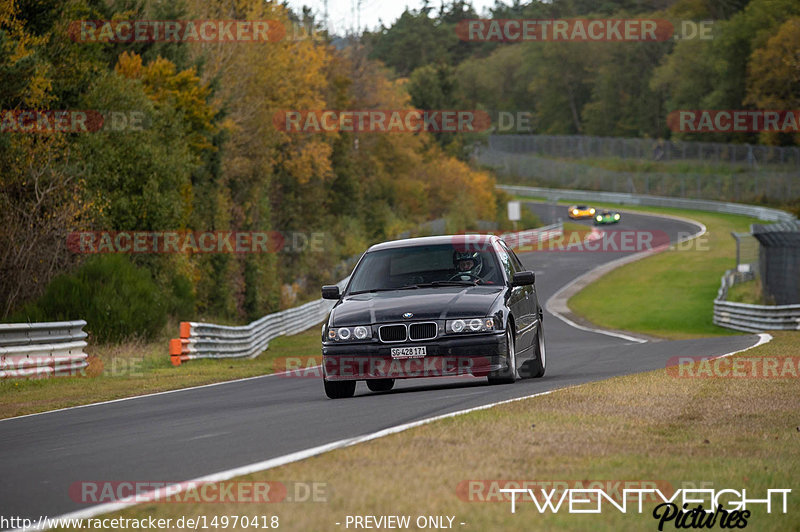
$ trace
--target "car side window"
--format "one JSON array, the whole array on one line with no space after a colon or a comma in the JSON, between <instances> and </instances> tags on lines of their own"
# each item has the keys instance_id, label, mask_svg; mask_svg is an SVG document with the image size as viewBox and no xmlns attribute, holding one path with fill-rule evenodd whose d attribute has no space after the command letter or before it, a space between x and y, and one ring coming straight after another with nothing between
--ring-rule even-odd
<instances>
[{"instance_id":1,"label":"car side window","mask_svg":"<svg viewBox=\"0 0 800 532\"><path fill-rule=\"evenodd\" d=\"M509 253L512 261L512 263L517 271L524 271L525 269L521 262L521 261L513 250L509 249Z\"/></svg>"},{"instance_id":2,"label":"car side window","mask_svg":"<svg viewBox=\"0 0 800 532\"><path fill-rule=\"evenodd\" d=\"M502 266L506 273L507 279L509 280L513 279L515 271L511 258L506 248L501 244L503 243L498 242L495 247L499 259Z\"/></svg>"},{"instance_id":3,"label":"car side window","mask_svg":"<svg viewBox=\"0 0 800 532\"><path fill-rule=\"evenodd\" d=\"M501 242L502 247L509 257L512 269L514 273L525 270L521 262L513 251L508 246L505 242Z\"/></svg>"}]
</instances>

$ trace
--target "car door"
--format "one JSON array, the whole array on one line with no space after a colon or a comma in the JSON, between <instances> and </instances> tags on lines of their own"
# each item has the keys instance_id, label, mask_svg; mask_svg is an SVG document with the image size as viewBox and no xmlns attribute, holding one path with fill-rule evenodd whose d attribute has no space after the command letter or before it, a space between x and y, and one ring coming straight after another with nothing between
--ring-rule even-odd
<instances>
[{"instance_id":1,"label":"car door","mask_svg":"<svg viewBox=\"0 0 800 532\"><path fill-rule=\"evenodd\" d=\"M532 346L535 323L535 318L530 309L530 295L532 290L532 286L518 286L509 288L507 304L514 317L514 322L516 334L516 352L524 355L517 358L518 366L526 353ZM521 266L515 261L512 253L502 241L498 241L496 248L500 261L509 283L513 278L514 274L521 270Z\"/></svg>"},{"instance_id":2,"label":"car door","mask_svg":"<svg viewBox=\"0 0 800 532\"><path fill-rule=\"evenodd\" d=\"M531 337L531 345L535 344L535 334L540 326L541 314L541 309L539 305L537 292L535 284L526 286L528 290L526 297L527 313L531 318L533 325ZM516 267L518 271L522 271L526 269L520 260L513 251L509 247L509 252L512 262L512 266Z\"/></svg>"}]
</instances>

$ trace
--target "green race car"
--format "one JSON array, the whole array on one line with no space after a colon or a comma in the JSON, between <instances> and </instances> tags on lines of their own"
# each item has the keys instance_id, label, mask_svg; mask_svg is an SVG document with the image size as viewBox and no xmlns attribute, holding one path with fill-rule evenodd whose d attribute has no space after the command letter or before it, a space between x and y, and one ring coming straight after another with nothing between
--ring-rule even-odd
<instances>
[{"instance_id":1,"label":"green race car","mask_svg":"<svg viewBox=\"0 0 800 532\"><path fill-rule=\"evenodd\" d=\"M617 212L607 210L603 210L596 213L593 219L594 221L594 225L614 224L619 222L621 218L620 214Z\"/></svg>"}]
</instances>

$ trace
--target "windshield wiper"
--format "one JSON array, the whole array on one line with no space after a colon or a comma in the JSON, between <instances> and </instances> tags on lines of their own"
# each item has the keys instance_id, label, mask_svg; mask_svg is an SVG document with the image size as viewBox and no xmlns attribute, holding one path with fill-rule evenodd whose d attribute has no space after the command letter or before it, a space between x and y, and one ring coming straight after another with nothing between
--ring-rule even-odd
<instances>
[{"instance_id":1,"label":"windshield wiper","mask_svg":"<svg viewBox=\"0 0 800 532\"><path fill-rule=\"evenodd\" d=\"M421 283L413 286L420 288L435 287L466 286L477 286L479 283L475 281L461 280L453 280L451 281L435 281L427 283Z\"/></svg>"},{"instance_id":2,"label":"windshield wiper","mask_svg":"<svg viewBox=\"0 0 800 532\"><path fill-rule=\"evenodd\" d=\"M464 286L476 286L482 283L474 281L462 280L455 280L451 281L435 281L427 283L422 283L393 288L376 288L351 292L346 295L350 296L366 293L371 293L401 290L405 290L422 288L441 287Z\"/></svg>"},{"instance_id":3,"label":"windshield wiper","mask_svg":"<svg viewBox=\"0 0 800 532\"><path fill-rule=\"evenodd\" d=\"M346 295L356 295L366 293L371 293L391 291L400 290L411 289L415 289L419 287L415 285L406 286L394 288L376 288L351 292Z\"/></svg>"}]
</instances>

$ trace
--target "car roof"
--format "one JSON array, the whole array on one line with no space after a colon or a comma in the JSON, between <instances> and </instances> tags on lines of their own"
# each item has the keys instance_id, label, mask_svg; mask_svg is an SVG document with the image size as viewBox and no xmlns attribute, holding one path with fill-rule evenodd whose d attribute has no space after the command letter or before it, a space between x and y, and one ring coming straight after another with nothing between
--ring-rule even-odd
<instances>
[{"instance_id":1,"label":"car roof","mask_svg":"<svg viewBox=\"0 0 800 532\"><path fill-rule=\"evenodd\" d=\"M466 242L470 244L485 245L496 239L500 240L496 235L480 234L461 234L457 235L445 235L424 237L412 238L383 242L372 246L366 251L369 252L387 249L392 249L408 247L415 247L429 245L451 244L455 241Z\"/></svg>"}]
</instances>

